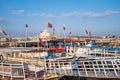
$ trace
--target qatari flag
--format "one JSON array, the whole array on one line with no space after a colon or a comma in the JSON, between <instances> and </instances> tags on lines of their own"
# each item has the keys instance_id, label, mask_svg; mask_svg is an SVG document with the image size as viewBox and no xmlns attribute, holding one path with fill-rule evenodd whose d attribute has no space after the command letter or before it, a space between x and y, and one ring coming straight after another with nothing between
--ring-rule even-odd
<instances>
[{"instance_id":1,"label":"qatari flag","mask_svg":"<svg viewBox=\"0 0 120 80\"><path fill-rule=\"evenodd\" d=\"M66 30L66 28L67 27L63 26L63 30Z\"/></svg>"},{"instance_id":2,"label":"qatari flag","mask_svg":"<svg viewBox=\"0 0 120 80\"><path fill-rule=\"evenodd\" d=\"M2 33L7 36L7 33L2 29L0 29L0 33Z\"/></svg>"},{"instance_id":3,"label":"qatari flag","mask_svg":"<svg viewBox=\"0 0 120 80\"><path fill-rule=\"evenodd\" d=\"M43 42L41 38L39 38L39 41L42 46L43 44Z\"/></svg>"},{"instance_id":4,"label":"qatari flag","mask_svg":"<svg viewBox=\"0 0 120 80\"><path fill-rule=\"evenodd\" d=\"M7 36L7 34L3 29L3 32L2 30L3 34Z\"/></svg>"},{"instance_id":5,"label":"qatari flag","mask_svg":"<svg viewBox=\"0 0 120 80\"><path fill-rule=\"evenodd\" d=\"M28 24L25 24L25 28L28 28Z\"/></svg>"},{"instance_id":6,"label":"qatari flag","mask_svg":"<svg viewBox=\"0 0 120 80\"><path fill-rule=\"evenodd\" d=\"M46 24L47 27L52 28L52 24L48 22Z\"/></svg>"},{"instance_id":7,"label":"qatari flag","mask_svg":"<svg viewBox=\"0 0 120 80\"><path fill-rule=\"evenodd\" d=\"M86 28L85 32L88 36L88 30Z\"/></svg>"}]
</instances>

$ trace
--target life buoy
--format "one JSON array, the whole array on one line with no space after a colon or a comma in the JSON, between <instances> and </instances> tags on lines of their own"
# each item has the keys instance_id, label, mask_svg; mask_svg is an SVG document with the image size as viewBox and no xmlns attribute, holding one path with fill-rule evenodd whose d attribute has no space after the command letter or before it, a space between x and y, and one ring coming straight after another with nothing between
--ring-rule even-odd
<instances>
[{"instance_id":1,"label":"life buoy","mask_svg":"<svg viewBox=\"0 0 120 80\"><path fill-rule=\"evenodd\" d=\"M3 60L3 56L1 54L0 56L0 62L4 61Z\"/></svg>"}]
</instances>

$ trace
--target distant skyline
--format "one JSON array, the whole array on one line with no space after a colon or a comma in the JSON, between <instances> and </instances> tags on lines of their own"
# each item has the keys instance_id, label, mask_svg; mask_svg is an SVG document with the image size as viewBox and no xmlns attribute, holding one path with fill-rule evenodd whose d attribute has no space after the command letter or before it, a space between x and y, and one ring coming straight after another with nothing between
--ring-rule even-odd
<instances>
[{"instance_id":1,"label":"distant skyline","mask_svg":"<svg viewBox=\"0 0 120 80\"><path fill-rule=\"evenodd\" d=\"M34 36L39 35L39 33L43 31L46 27L46 22L50 22L53 26L55 29L56 34L61 33L59 34L64 35L63 32L63 26L65 26L66 27L65 32L66 35L69 35L69 32L76 36L85 36L85 31L86 29L91 32L92 35L94 36L98 36L113 35L120 36L120 0L0 0L0 28L5 30L8 35L15 37L24 37L26 32L25 29L25 25L28 24L28 32L29 36ZM52 28L48 28L48 30L52 35Z\"/></svg>"}]
</instances>

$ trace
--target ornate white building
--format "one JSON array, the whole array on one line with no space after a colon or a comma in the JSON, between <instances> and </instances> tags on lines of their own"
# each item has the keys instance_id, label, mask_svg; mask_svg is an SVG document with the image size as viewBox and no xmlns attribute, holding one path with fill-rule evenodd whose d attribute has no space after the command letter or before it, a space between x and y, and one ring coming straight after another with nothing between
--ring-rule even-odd
<instances>
[{"instance_id":1,"label":"ornate white building","mask_svg":"<svg viewBox=\"0 0 120 80\"><path fill-rule=\"evenodd\" d=\"M49 33L47 29L44 30L38 35L32 38L33 41L39 41L39 37L40 38L44 41L49 40L51 38L51 34Z\"/></svg>"},{"instance_id":2,"label":"ornate white building","mask_svg":"<svg viewBox=\"0 0 120 80\"><path fill-rule=\"evenodd\" d=\"M43 40L47 40L51 38L51 34L49 33L47 29L44 29L46 30L42 30L44 31L40 33L39 37L43 39Z\"/></svg>"}]
</instances>

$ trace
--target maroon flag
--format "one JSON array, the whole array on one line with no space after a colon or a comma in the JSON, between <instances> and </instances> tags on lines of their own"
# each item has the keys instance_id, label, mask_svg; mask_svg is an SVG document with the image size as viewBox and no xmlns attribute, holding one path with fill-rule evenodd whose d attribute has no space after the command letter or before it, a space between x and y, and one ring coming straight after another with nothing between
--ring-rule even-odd
<instances>
[{"instance_id":1,"label":"maroon flag","mask_svg":"<svg viewBox=\"0 0 120 80\"><path fill-rule=\"evenodd\" d=\"M47 27L52 28L52 24L48 22L46 24Z\"/></svg>"},{"instance_id":2,"label":"maroon flag","mask_svg":"<svg viewBox=\"0 0 120 80\"><path fill-rule=\"evenodd\" d=\"M72 34L72 32L69 32L69 34Z\"/></svg>"},{"instance_id":3,"label":"maroon flag","mask_svg":"<svg viewBox=\"0 0 120 80\"><path fill-rule=\"evenodd\" d=\"M39 38L39 41L42 46L43 44L43 42L41 38Z\"/></svg>"},{"instance_id":4,"label":"maroon flag","mask_svg":"<svg viewBox=\"0 0 120 80\"><path fill-rule=\"evenodd\" d=\"M2 34L7 35L7 33L3 30L1 31L4 33Z\"/></svg>"},{"instance_id":5,"label":"maroon flag","mask_svg":"<svg viewBox=\"0 0 120 80\"><path fill-rule=\"evenodd\" d=\"M86 30L85 31L85 32L88 36L88 31Z\"/></svg>"},{"instance_id":6,"label":"maroon flag","mask_svg":"<svg viewBox=\"0 0 120 80\"><path fill-rule=\"evenodd\" d=\"M7 33L2 29L0 29L0 33L4 33L2 34L7 35Z\"/></svg>"},{"instance_id":7,"label":"maroon flag","mask_svg":"<svg viewBox=\"0 0 120 80\"><path fill-rule=\"evenodd\" d=\"M66 30L66 28L67 27L63 26L63 30Z\"/></svg>"},{"instance_id":8,"label":"maroon flag","mask_svg":"<svg viewBox=\"0 0 120 80\"><path fill-rule=\"evenodd\" d=\"M25 24L25 28L28 28L28 24Z\"/></svg>"}]
</instances>

